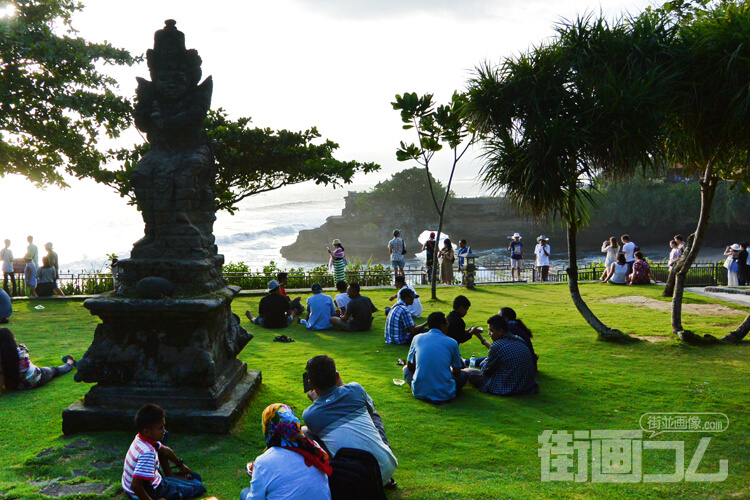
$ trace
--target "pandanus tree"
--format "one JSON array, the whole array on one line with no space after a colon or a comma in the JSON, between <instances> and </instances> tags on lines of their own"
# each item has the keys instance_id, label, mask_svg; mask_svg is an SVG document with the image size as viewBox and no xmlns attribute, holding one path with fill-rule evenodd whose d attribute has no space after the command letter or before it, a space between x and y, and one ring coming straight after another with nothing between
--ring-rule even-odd
<instances>
[{"instance_id":1,"label":"pandanus tree","mask_svg":"<svg viewBox=\"0 0 750 500\"><path fill-rule=\"evenodd\" d=\"M555 40L517 57L505 59L497 68L486 64L478 69L469 85L468 100L464 110L472 126L483 140L484 162L480 175L485 185L498 193L502 192L517 209L540 218L559 218L567 227L569 264L567 270L570 293L576 308L603 341L629 341L631 337L604 324L589 308L578 289L577 233L588 221L587 207L592 203L592 181L601 175L630 176L636 168L657 165L664 152L663 122L669 105L670 59L667 52L674 32L656 15L645 15L636 19L608 22L602 18L587 17L559 25Z\"/></svg>"},{"instance_id":2,"label":"pandanus tree","mask_svg":"<svg viewBox=\"0 0 750 500\"><path fill-rule=\"evenodd\" d=\"M686 342L715 341L709 337L700 337L683 328L681 312L685 279L703 244L716 190L721 180L731 180L737 188L750 184L750 23L750 7L744 2L722 2L714 8L696 10L693 16L678 21L679 36L674 51L676 60L680 61L680 77L673 93L677 98L674 111L669 122L668 146L674 160L681 163L688 172L700 175L701 197L701 208L695 232L688 239L688 249L675 267L674 289L669 282L664 294L672 297L672 330ZM726 337L726 341L740 341L750 330L750 316L739 328Z\"/></svg>"}]
</instances>

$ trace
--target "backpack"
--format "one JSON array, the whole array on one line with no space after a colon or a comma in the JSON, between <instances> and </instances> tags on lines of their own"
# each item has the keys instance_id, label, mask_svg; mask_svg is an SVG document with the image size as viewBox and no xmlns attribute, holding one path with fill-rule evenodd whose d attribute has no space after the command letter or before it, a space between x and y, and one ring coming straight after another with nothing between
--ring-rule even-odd
<instances>
[{"instance_id":1,"label":"backpack","mask_svg":"<svg viewBox=\"0 0 750 500\"><path fill-rule=\"evenodd\" d=\"M373 455L367 451L350 448L341 448L329 462L333 472L329 479L329 484L332 500L386 500L379 464Z\"/></svg>"}]
</instances>

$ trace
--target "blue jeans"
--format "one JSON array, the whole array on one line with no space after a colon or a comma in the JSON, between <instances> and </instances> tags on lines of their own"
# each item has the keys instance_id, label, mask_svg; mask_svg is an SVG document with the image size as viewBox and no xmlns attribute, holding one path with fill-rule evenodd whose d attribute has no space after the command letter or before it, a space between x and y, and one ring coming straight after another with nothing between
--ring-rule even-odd
<instances>
[{"instance_id":1,"label":"blue jeans","mask_svg":"<svg viewBox=\"0 0 750 500\"><path fill-rule=\"evenodd\" d=\"M198 497L207 491L202 482L202 478L196 473L192 473L193 478L189 480L175 477L163 477L161 483L154 491L148 493L155 499L163 498L166 500L185 500Z\"/></svg>"}]
</instances>

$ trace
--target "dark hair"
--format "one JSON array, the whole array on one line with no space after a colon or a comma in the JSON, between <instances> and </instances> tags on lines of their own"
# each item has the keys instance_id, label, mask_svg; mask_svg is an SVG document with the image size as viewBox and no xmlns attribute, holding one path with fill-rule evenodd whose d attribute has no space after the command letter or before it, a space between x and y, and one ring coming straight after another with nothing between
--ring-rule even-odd
<instances>
[{"instance_id":1,"label":"dark hair","mask_svg":"<svg viewBox=\"0 0 750 500\"><path fill-rule=\"evenodd\" d=\"M642 260L644 259L644 256L642 252L640 251L636 251L634 254L635 257Z\"/></svg>"},{"instance_id":2,"label":"dark hair","mask_svg":"<svg viewBox=\"0 0 750 500\"><path fill-rule=\"evenodd\" d=\"M629 235L627 234L625 234L621 236L621 239L627 241L631 240L630 239Z\"/></svg>"},{"instance_id":3,"label":"dark hair","mask_svg":"<svg viewBox=\"0 0 750 500\"><path fill-rule=\"evenodd\" d=\"M675 241L684 241L684 239L682 235L678 234L679 235L675 235L674 238Z\"/></svg>"},{"instance_id":4,"label":"dark hair","mask_svg":"<svg viewBox=\"0 0 750 500\"><path fill-rule=\"evenodd\" d=\"M349 287L353 288L357 293L359 293L361 288L359 283L354 282L349 284Z\"/></svg>"},{"instance_id":5,"label":"dark hair","mask_svg":"<svg viewBox=\"0 0 750 500\"><path fill-rule=\"evenodd\" d=\"M428 316L427 321L428 328L433 329L435 328L440 329L441 326L447 322L445 314L441 312L433 312Z\"/></svg>"},{"instance_id":6,"label":"dark hair","mask_svg":"<svg viewBox=\"0 0 750 500\"><path fill-rule=\"evenodd\" d=\"M456 310L460 307L465 307L467 308L471 306L471 304L468 298L462 295L459 295L454 299L453 304L453 309Z\"/></svg>"},{"instance_id":7,"label":"dark hair","mask_svg":"<svg viewBox=\"0 0 750 500\"><path fill-rule=\"evenodd\" d=\"M404 276L403 275L399 275L395 277L395 282L398 283L404 283L404 285L406 281Z\"/></svg>"},{"instance_id":8,"label":"dark hair","mask_svg":"<svg viewBox=\"0 0 750 500\"><path fill-rule=\"evenodd\" d=\"M490 317L487 321L488 325L492 326L497 329L501 331L508 332L508 323L505 318L498 314Z\"/></svg>"},{"instance_id":9,"label":"dark hair","mask_svg":"<svg viewBox=\"0 0 750 500\"><path fill-rule=\"evenodd\" d=\"M49 256L43 256L42 261L43 268L44 267L50 267Z\"/></svg>"},{"instance_id":10,"label":"dark hair","mask_svg":"<svg viewBox=\"0 0 750 500\"><path fill-rule=\"evenodd\" d=\"M452 248L452 243L450 239L448 238L447 237L444 241L444 245L443 248L449 247Z\"/></svg>"},{"instance_id":11,"label":"dark hair","mask_svg":"<svg viewBox=\"0 0 750 500\"><path fill-rule=\"evenodd\" d=\"M288 277L288 273L286 272L279 272L277 275L277 280L281 281L281 280L289 278Z\"/></svg>"},{"instance_id":12,"label":"dark hair","mask_svg":"<svg viewBox=\"0 0 750 500\"><path fill-rule=\"evenodd\" d=\"M308 360L306 367L309 379L320 391L324 391L334 386L336 382L336 368L335 361L330 357L326 355L318 355Z\"/></svg>"},{"instance_id":13,"label":"dark hair","mask_svg":"<svg viewBox=\"0 0 750 500\"><path fill-rule=\"evenodd\" d=\"M458 242L461 244L461 243L466 244L467 244L467 243L466 239L462 239Z\"/></svg>"},{"instance_id":14,"label":"dark hair","mask_svg":"<svg viewBox=\"0 0 750 500\"><path fill-rule=\"evenodd\" d=\"M617 257L617 263L621 265L623 265L627 263L625 255L622 253L618 253L616 259Z\"/></svg>"},{"instance_id":15,"label":"dark hair","mask_svg":"<svg viewBox=\"0 0 750 500\"><path fill-rule=\"evenodd\" d=\"M502 307L499 312L499 315L506 319L509 325L513 322L513 325L517 327L521 332L529 338L533 338L533 335L529 328L520 320L518 319L515 311L511 308L507 307Z\"/></svg>"},{"instance_id":16,"label":"dark hair","mask_svg":"<svg viewBox=\"0 0 750 500\"><path fill-rule=\"evenodd\" d=\"M336 287L337 291L342 292L346 292L347 288L347 284L345 280L340 280L336 283Z\"/></svg>"},{"instance_id":17,"label":"dark hair","mask_svg":"<svg viewBox=\"0 0 750 500\"><path fill-rule=\"evenodd\" d=\"M5 385L8 390L13 390L17 389L20 381L19 366L19 360L17 348L17 344L12 332L7 327L0 329L0 363L2 367L4 377Z\"/></svg>"},{"instance_id":18,"label":"dark hair","mask_svg":"<svg viewBox=\"0 0 750 500\"><path fill-rule=\"evenodd\" d=\"M134 420L137 431L139 432L160 423L165 418L166 414L162 408L154 404L146 404L138 410Z\"/></svg>"}]
</instances>

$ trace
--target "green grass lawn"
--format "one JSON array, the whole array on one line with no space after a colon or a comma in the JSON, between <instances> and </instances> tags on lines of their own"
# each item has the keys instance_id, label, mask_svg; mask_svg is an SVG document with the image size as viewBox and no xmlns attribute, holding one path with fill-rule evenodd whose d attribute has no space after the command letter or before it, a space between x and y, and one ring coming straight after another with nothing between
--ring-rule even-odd
<instances>
[{"instance_id":1,"label":"green grass lawn","mask_svg":"<svg viewBox=\"0 0 750 500\"><path fill-rule=\"evenodd\" d=\"M468 325L481 325L502 306L513 307L534 333L534 346L539 356L539 395L503 399L467 387L453 403L436 406L414 399L407 386L395 386L391 379L403 377L395 360L406 357L408 348L383 344L384 315L378 312L371 333L309 333L297 324L283 332L297 341L289 344L271 342L279 332L249 326L243 315L246 308L256 312L259 297L241 297L232 306L255 337L240 355L249 366L263 371L263 382L231 436L172 435L169 443L191 468L202 473L210 495L233 500L249 482L243 468L265 448L260 427L261 412L269 403L287 402L299 416L309 403L302 389L301 377L307 358L324 352L335 359L344 382L357 381L367 389L383 419L399 465L395 475L400 487L388 498L432 499L635 498L750 498L750 459L748 455L750 383L750 344L697 348L683 345L671 338L669 312L624 304L602 303L603 299L634 294L660 300L661 287L619 287L583 284L582 291L591 308L610 326L658 341L619 346L600 342L572 305L566 285L542 284L538 285L487 286L470 292L454 287L439 289L440 302L428 301L429 289L421 289L425 315L435 310L448 312L453 298L463 292L473 303L466 320ZM589 480L585 482L541 482L538 436L544 431L637 430L641 415L648 412L719 412L727 414L730 424L726 432L715 434L664 433L653 441L685 441L686 467L702 437L713 437L697 472L717 472L720 458L729 460L729 479L720 483L697 482L616 484L592 483L589 457ZM74 481L105 481L113 484L109 497L125 498L119 488L122 460L134 433L112 432L62 437L61 412L90 388L67 375L35 391L6 394L0 399L3 432L0 441L0 498L43 498L28 481L67 477ZM30 351L36 365L59 364L62 353L80 357L91 342L97 320L79 302L45 301L43 311L32 308L36 303L17 302L10 327ZM683 314L684 327L721 337L743 320L749 309L731 305L740 315ZM673 452L650 450L643 452L643 472L650 474L674 471ZM364 291L382 311L393 290ZM475 340L461 346L463 356L483 355L486 350ZM685 303L714 304L714 300L686 293ZM86 471L86 476L73 480L74 470Z\"/></svg>"}]
</instances>

